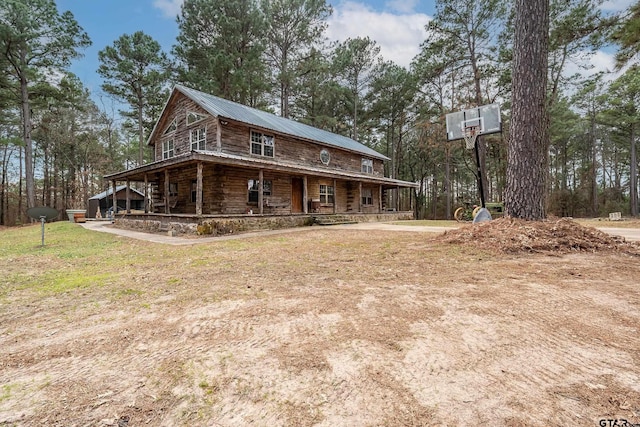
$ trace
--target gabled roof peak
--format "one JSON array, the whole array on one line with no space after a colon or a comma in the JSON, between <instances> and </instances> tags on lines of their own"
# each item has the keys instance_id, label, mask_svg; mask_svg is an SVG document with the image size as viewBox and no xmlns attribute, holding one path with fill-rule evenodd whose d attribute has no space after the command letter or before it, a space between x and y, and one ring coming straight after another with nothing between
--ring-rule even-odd
<instances>
[{"instance_id":1,"label":"gabled roof peak","mask_svg":"<svg viewBox=\"0 0 640 427\"><path fill-rule=\"evenodd\" d=\"M350 151L359 153L365 156L388 161L388 158L369 147L350 138L327 131L264 111L215 96L178 84L176 84L172 96L178 91L192 100L205 110L214 116L228 119L291 136Z\"/></svg>"}]
</instances>

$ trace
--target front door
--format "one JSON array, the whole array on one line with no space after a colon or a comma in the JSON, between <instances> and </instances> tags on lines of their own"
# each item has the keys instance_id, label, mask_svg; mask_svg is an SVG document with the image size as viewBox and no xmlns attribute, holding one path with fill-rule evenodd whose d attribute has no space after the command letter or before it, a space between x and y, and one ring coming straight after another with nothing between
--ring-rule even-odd
<instances>
[{"instance_id":1,"label":"front door","mask_svg":"<svg viewBox=\"0 0 640 427\"><path fill-rule=\"evenodd\" d=\"M303 182L302 178L292 178L292 185L291 208L291 213L303 213Z\"/></svg>"}]
</instances>

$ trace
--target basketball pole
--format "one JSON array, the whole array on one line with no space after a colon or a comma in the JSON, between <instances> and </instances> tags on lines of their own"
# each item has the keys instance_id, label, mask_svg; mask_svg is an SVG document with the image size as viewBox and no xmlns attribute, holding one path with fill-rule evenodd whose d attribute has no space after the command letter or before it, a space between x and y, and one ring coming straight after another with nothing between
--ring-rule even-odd
<instances>
[{"instance_id":1,"label":"basketball pole","mask_svg":"<svg viewBox=\"0 0 640 427\"><path fill-rule=\"evenodd\" d=\"M479 191L480 195L481 207L485 209L485 202L483 184L483 179L481 166L478 145L478 140L481 135L476 135L474 143L475 156L476 160L477 170L477 178ZM477 117L480 118L481 114L480 107L477 110ZM466 112L463 112L463 119L466 123Z\"/></svg>"},{"instance_id":2,"label":"basketball pole","mask_svg":"<svg viewBox=\"0 0 640 427\"><path fill-rule=\"evenodd\" d=\"M481 206L483 208L485 208L485 202L483 184L483 179L479 152L478 145L478 141L482 135L477 135L474 144L475 155L477 167L477 177L480 196Z\"/></svg>"}]
</instances>

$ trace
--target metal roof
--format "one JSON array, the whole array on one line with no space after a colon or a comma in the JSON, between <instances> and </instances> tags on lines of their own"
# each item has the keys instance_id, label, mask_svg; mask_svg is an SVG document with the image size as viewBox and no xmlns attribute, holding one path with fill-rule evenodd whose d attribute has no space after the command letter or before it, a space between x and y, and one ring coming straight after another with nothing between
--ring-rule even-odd
<instances>
[{"instance_id":1,"label":"metal roof","mask_svg":"<svg viewBox=\"0 0 640 427\"><path fill-rule=\"evenodd\" d=\"M191 99L211 114L217 117L225 118L292 136L302 138L358 153L383 160L389 160L389 158L357 141L347 137L323 130L292 120L208 94L176 84L175 89Z\"/></svg>"},{"instance_id":2,"label":"metal roof","mask_svg":"<svg viewBox=\"0 0 640 427\"><path fill-rule=\"evenodd\" d=\"M111 185L108 190L93 196L88 200L100 200L112 195L113 191ZM126 189L126 185L120 185L122 186L117 186L116 191L116 193ZM131 188L130 191L132 191L137 193L142 196L144 196L145 195L141 192L137 190Z\"/></svg>"}]
</instances>

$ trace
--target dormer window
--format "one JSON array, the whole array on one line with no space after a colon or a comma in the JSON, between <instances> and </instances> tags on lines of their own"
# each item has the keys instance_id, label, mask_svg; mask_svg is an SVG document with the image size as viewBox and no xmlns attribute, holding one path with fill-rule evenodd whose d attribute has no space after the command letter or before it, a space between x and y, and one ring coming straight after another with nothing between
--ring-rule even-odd
<instances>
[{"instance_id":1,"label":"dormer window","mask_svg":"<svg viewBox=\"0 0 640 427\"><path fill-rule=\"evenodd\" d=\"M369 174L373 174L373 160L371 159L362 158L361 167L361 172L364 173Z\"/></svg>"},{"instance_id":2,"label":"dormer window","mask_svg":"<svg viewBox=\"0 0 640 427\"><path fill-rule=\"evenodd\" d=\"M191 150L206 150L206 126L201 128L193 129L190 132L190 140Z\"/></svg>"},{"instance_id":3,"label":"dormer window","mask_svg":"<svg viewBox=\"0 0 640 427\"><path fill-rule=\"evenodd\" d=\"M205 119L206 117L205 115L190 111L187 114L186 120L187 126L194 124L200 121Z\"/></svg>"},{"instance_id":4,"label":"dormer window","mask_svg":"<svg viewBox=\"0 0 640 427\"><path fill-rule=\"evenodd\" d=\"M263 156L268 157L274 157L274 136L265 134L255 131L251 131L251 154Z\"/></svg>"},{"instance_id":5,"label":"dormer window","mask_svg":"<svg viewBox=\"0 0 640 427\"><path fill-rule=\"evenodd\" d=\"M173 139L169 139L162 142L162 157L163 159L167 159L173 157L174 157L175 153L174 148L174 141Z\"/></svg>"},{"instance_id":6,"label":"dormer window","mask_svg":"<svg viewBox=\"0 0 640 427\"><path fill-rule=\"evenodd\" d=\"M176 131L177 127L177 122L175 117L167 127L163 134L163 135L167 135Z\"/></svg>"}]
</instances>

